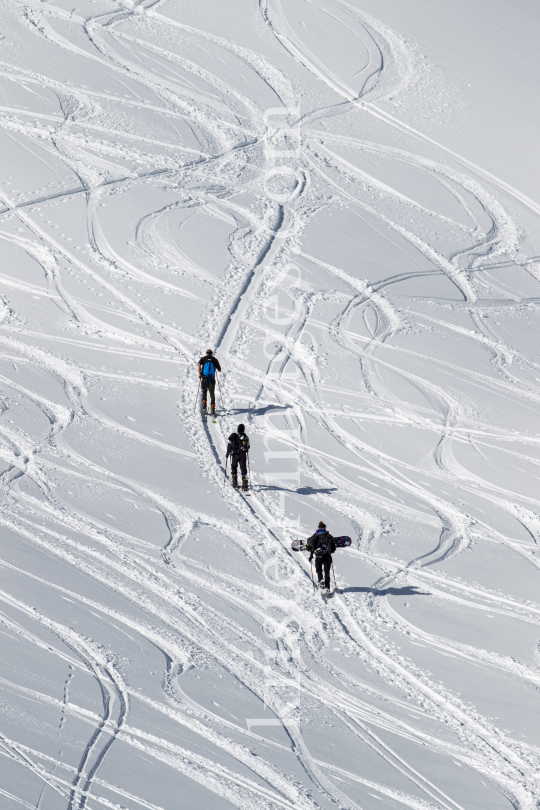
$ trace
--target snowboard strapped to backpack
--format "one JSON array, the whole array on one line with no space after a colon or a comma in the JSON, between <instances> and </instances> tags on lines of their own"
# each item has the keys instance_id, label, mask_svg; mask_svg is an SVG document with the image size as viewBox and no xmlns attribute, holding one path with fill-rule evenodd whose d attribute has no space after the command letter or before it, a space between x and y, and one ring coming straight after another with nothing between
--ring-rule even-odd
<instances>
[{"instance_id":1,"label":"snowboard strapped to backpack","mask_svg":"<svg viewBox=\"0 0 540 810\"><path fill-rule=\"evenodd\" d=\"M340 536L338 537L334 537L334 542L337 548L345 548L350 546L352 542L351 538L348 536ZM306 541L299 539L294 539L291 544L291 549L294 551L302 551L306 550Z\"/></svg>"}]
</instances>

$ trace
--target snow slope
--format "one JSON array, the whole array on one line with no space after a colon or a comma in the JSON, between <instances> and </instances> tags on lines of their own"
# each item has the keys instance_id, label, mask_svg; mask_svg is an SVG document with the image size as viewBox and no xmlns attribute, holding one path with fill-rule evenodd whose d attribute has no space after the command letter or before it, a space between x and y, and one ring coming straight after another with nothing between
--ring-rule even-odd
<instances>
[{"instance_id":1,"label":"snow slope","mask_svg":"<svg viewBox=\"0 0 540 810\"><path fill-rule=\"evenodd\" d=\"M396 808L466 810L539 808L540 466L540 289L537 8L533 3L433 3L426 0L237 0L232 4L178 0L0 0L0 238L2 247L0 321L0 634L0 807L42 810L220 808L287 810ZM290 550L291 539L310 535L322 517L334 535L350 534L353 545L333 557L339 592L326 602L313 591L308 557ZM195 363L209 346L222 362L219 422L200 422ZM251 438L251 497L232 491L224 461L226 438L242 420Z\"/></svg>"}]
</instances>

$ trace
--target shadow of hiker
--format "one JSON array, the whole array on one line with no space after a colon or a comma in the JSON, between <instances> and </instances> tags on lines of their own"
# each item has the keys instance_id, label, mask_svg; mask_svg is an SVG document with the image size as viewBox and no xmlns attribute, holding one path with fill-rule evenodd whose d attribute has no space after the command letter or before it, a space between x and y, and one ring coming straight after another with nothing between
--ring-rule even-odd
<instances>
[{"instance_id":1,"label":"shadow of hiker","mask_svg":"<svg viewBox=\"0 0 540 810\"><path fill-rule=\"evenodd\" d=\"M316 488L309 486L304 486L295 490L295 493L304 495L319 494L326 494L338 491L337 487L320 488Z\"/></svg>"},{"instance_id":2,"label":"shadow of hiker","mask_svg":"<svg viewBox=\"0 0 540 810\"><path fill-rule=\"evenodd\" d=\"M402 596L425 595L432 595L428 592L419 591L415 586L406 586L401 588L390 587L385 589L380 590L370 587L351 587L345 588L340 592L345 593L370 593L376 596L384 596L391 595Z\"/></svg>"},{"instance_id":3,"label":"shadow of hiker","mask_svg":"<svg viewBox=\"0 0 540 810\"><path fill-rule=\"evenodd\" d=\"M275 491L282 491L287 492L293 495L296 491L286 487L282 487L274 485L270 485L258 484L258 490Z\"/></svg>"},{"instance_id":4,"label":"shadow of hiker","mask_svg":"<svg viewBox=\"0 0 540 810\"><path fill-rule=\"evenodd\" d=\"M228 413L237 415L245 413L251 415L262 416L271 411L280 412L289 410L291 406L281 406L270 404L264 407L256 408L230 408Z\"/></svg>"},{"instance_id":5,"label":"shadow of hiker","mask_svg":"<svg viewBox=\"0 0 540 810\"><path fill-rule=\"evenodd\" d=\"M295 489L273 485L260 484L258 489L269 491L281 491L288 492L291 494L298 494L305 495L321 493L325 494L337 491L337 488L323 488L317 489L308 486Z\"/></svg>"}]
</instances>

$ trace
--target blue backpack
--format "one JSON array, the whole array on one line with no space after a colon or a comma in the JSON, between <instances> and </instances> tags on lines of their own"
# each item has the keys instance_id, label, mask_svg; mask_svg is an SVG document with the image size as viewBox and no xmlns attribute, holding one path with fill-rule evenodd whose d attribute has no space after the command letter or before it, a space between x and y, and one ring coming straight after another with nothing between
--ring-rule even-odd
<instances>
[{"instance_id":1,"label":"blue backpack","mask_svg":"<svg viewBox=\"0 0 540 810\"><path fill-rule=\"evenodd\" d=\"M212 360L206 360L202 367L202 376L204 381L207 386L214 380L215 374L215 368L214 364Z\"/></svg>"}]
</instances>

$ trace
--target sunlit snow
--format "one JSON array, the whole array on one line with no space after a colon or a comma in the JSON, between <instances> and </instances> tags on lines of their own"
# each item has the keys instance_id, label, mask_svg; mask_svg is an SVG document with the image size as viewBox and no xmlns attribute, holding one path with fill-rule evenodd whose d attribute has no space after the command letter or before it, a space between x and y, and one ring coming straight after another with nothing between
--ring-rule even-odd
<instances>
[{"instance_id":1,"label":"sunlit snow","mask_svg":"<svg viewBox=\"0 0 540 810\"><path fill-rule=\"evenodd\" d=\"M0 579L0 809L256 810L533 810L539 806L540 543L540 255L538 11L534 4L371 0L0 0ZM291 551L291 540L309 537L321 519L353 544L335 553L331 597L315 592L307 553ZM249 497L233 491L225 456L227 438L242 421L251 440ZM211 347L221 364L217 422L201 420L196 362Z\"/></svg>"}]
</instances>

